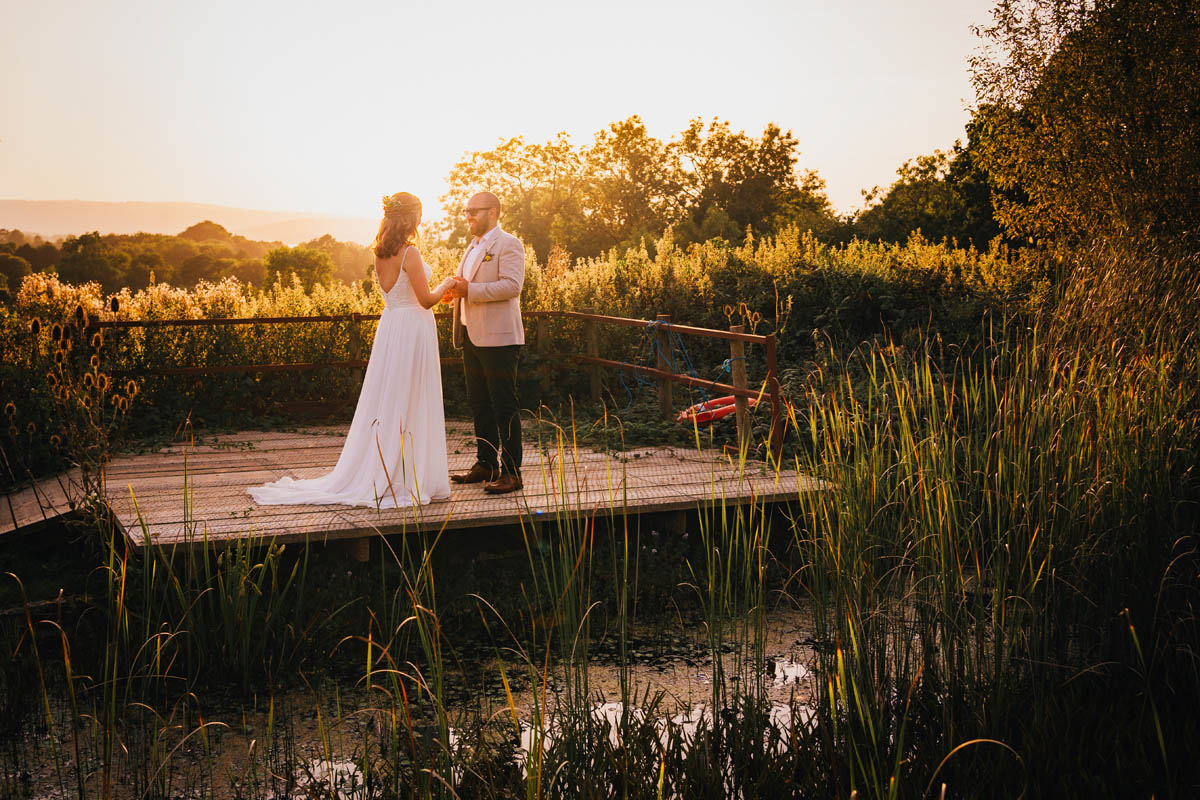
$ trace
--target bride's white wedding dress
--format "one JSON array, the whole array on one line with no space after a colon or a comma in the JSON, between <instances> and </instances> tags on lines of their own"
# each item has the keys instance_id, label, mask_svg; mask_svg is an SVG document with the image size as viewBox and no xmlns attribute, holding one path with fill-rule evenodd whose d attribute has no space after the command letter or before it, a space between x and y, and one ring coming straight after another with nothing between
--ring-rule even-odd
<instances>
[{"instance_id":1,"label":"bride's white wedding dress","mask_svg":"<svg viewBox=\"0 0 1200 800\"><path fill-rule=\"evenodd\" d=\"M410 279L402 266L394 286L384 294L385 304L374 339L357 407L339 459L332 472L318 478L295 480L288 476L266 485L251 487L247 490L258 505L303 504L340 504L390 508L423 504L450 497L442 388L436 324L433 312L422 307L414 295ZM427 282L432 270L425 264Z\"/></svg>"}]
</instances>

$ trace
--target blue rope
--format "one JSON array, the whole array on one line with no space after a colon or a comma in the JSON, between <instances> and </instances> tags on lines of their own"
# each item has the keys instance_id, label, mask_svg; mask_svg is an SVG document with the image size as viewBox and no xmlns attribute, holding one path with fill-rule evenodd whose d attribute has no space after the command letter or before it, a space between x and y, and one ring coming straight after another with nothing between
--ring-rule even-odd
<instances>
[{"instance_id":1,"label":"blue rope","mask_svg":"<svg viewBox=\"0 0 1200 800\"><path fill-rule=\"evenodd\" d=\"M678 352L686 368L686 374L697 379L701 379L692 362L681 336L673 331L668 331L668 351L664 352L659 346L657 334L660 326L670 324L655 320L647 323L643 332L642 346L644 363L656 365L660 353L671 372L679 372L675 355ZM717 377L709 381L708 390L716 385L722 375L731 373L732 361L745 359L743 357L725 359L719 368ZM618 370L620 380L629 400L624 410L628 411L632 406L634 398L633 392L625 380L623 364ZM651 387L656 384L634 370L633 375L636 385ZM705 387L696 387L702 395L704 403L711 399Z\"/></svg>"}]
</instances>

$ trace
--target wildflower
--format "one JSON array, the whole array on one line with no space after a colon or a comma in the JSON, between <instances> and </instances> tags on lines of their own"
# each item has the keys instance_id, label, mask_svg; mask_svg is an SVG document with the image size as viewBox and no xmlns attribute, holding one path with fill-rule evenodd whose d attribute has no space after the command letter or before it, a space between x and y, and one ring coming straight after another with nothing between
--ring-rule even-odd
<instances>
[{"instance_id":1,"label":"wildflower","mask_svg":"<svg viewBox=\"0 0 1200 800\"><path fill-rule=\"evenodd\" d=\"M39 336L41 328L41 324L40 319L35 317L30 323L30 331L31 335L35 337Z\"/></svg>"},{"instance_id":2,"label":"wildflower","mask_svg":"<svg viewBox=\"0 0 1200 800\"><path fill-rule=\"evenodd\" d=\"M15 416L16 412L16 408L14 403L10 401L5 406L5 414L10 418Z\"/></svg>"}]
</instances>

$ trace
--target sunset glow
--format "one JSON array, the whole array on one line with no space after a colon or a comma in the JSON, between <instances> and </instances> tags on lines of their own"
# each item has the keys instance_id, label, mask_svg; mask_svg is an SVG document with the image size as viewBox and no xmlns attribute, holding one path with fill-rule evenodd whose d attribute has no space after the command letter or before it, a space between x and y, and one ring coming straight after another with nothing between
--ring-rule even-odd
<instances>
[{"instance_id":1,"label":"sunset glow","mask_svg":"<svg viewBox=\"0 0 1200 800\"><path fill-rule=\"evenodd\" d=\"M801 169L818 169L838 211L861 206L860 190L891 183L899 163L961 139L972 97L965 62L976 41L967 26L986 22L988 3L933 0L904 5L874 0L847 9L813 1L752 0L736 6L712 2L576 4L531 0L509 4L408 2L164 3L124 0L108 3L8 0L3 18L10 35L0 55L4 89L0 127L0 198L199 201L243 207L373 216L381 194L405 188L421 196L431 217L439 214L445 175L466 153L490 148L511 135L542 142L562 130L581 143L612 122L640 114L652 134L666 141L695 117L719 117L755 136L771 121L793 131L800 143Z\"/></svg>"}]
</instances>

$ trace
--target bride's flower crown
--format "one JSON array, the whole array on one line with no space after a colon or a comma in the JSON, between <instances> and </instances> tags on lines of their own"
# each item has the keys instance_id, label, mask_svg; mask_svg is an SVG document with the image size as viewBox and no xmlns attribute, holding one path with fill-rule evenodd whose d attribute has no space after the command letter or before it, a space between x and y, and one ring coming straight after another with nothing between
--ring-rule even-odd
<instances>
[{"instance_id":1,"label":"bride's flower crown","mask_svg":"<svg viewBox=\"0 0 1200 800\"><path fill-rule=\"evenodd\" d=\"M414 195L404 192L393 195L386 195L382 197L382 203L385 216L390 217L413 214L420 211L421 206L420 202Z\"/></svg>"}]
</instances>

